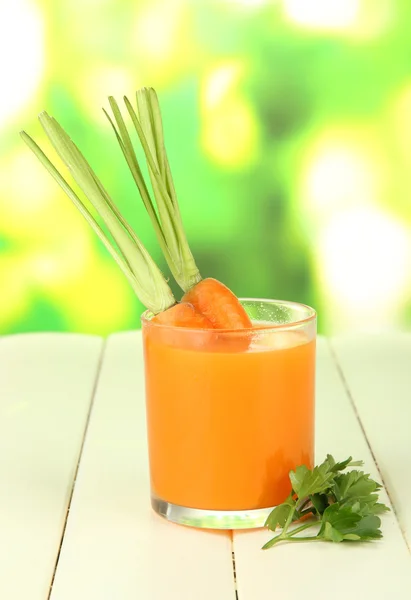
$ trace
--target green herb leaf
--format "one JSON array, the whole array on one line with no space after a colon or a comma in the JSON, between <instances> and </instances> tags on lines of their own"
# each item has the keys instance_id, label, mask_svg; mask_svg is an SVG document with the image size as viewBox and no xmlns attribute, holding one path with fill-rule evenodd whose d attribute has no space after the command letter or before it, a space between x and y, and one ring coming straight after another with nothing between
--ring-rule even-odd
<instances>
[{"instance_id":1,"label":"green herb leaf","mask_svg":"<svg viewBox=\"0 0 411 600\"><path fill-rule=\"evenodd\" d=\"M341 533L346 533L356 526L361 519L361 515L356 513L349 507L342 507L337 503L336 503L329 506L324 512L322 518L323 528L327 522L330 524Z\"/></svg>"},{"instance_id":2,"label":"green herb leaf","mask_svg":"<svg viewBox=\"0 0 411 600\"><path fill-rule=\"evenodd\" d=\"M354 534L358 536L362 540L371 540L378 539L382 538L382 533L380 529L381 524L381 520L378 516L374 515L368 515L364 516L350 534Z\"/></svg>"},{"instance_id":3,"label":"green herb leaf","mask_svg":"<svg viewBox=\"0 0 411 600\"><path fill-rule=\"evenodd\" d=\"M390 511L390 508L387 506L385 504L376 502L376 503L372 505L372 510L370 510L371 513L375 515L382 514Z\"/></svg>"},{"instance_id":4,"label":"green herb leaf","mask_svg":"<svg viewBox=\"0 0 411 600\"><path fill-rule=\"evenodd\" d=\"M315 468L311 471L304 465L297 467L295 471L290 471L290 480L294 491L298 496L301 499L314 494L322 493L328 490L336 475L332 471L329 462L326 460L325 462Z\"/></svg>"},{"instance_id":5,"label":"green herb leaf","mask_svg":"<svg viewBox=\"0 0 411 600\"><path fill-rule=\"evenodd\" d=\"M318 515L322 515L326 509L329 505L329 499L327 495L325 494L313 494L311 497L311 502L315 510Z\"/></svg>"},{"instance_id":6,"label":"green herb leaf","mask_svg":"<svg viewBox=\"0 0 411 600\"><path fill-rule=\"evenodd\" d=\"M372 494L381 487L378 483L371 479L369 475L357 470L354 470L337 476L334 481L334 492L338 500L342 502L345 500L352 498L360 498L367 497Z\"/></svg>"},{"instance_id":7,"label":"green herb leaf","mask_svg":"<svg viewBox=\"0 0 411 600\"><path fill-rule=\"evenodd\" d=\"M344 540L355 541L378 539L383 536L380 529L381 521L378 516L372 515L362 516L348 507L341 507L337 504L334 504L325 511L322 521L322 526L319 532L318 536L328 541L335 541L339 542Z\"/></svg>"},{"instance_id":8,"label":"green herb leaf","mask_svg":"<svg viewBox=\"0 0 411 600\"><path fill-rule=\"evenodd\" d=\"M325 522L324 525L320 535L317 537L322 537L324 540L334 542L341 542L344 540L344 536L336 529L334 528L330 522Z\"/></svg>"},{"instance_id":9,"label":"green herb leaf","mask_svg":"<svg viewBox=\"0 0 411 600\"><path fill-rule=\"evenodd\" d=\"M372 479L370 475L358 470L342 472L349 467L360 465L362 461L352 461L351 457L338 463L331 455L328 455L323 463L311 470L302 464L289 474L292 487L292 493L285 502L274 509L266 520L266 527L271 530L282 527L282 531L262 547L266 549L284 541L296 542L311 541L323 541L336 543L377 540L382 537L381 520L377 515L390 509L378 501L378 495L381 485ZM313 517L305 521L299 526L289 529L291 523L311 513ZM299 535L304 531L316 525L319 527L317 535Z\"/></svg>"},{"instance_id":10,"label":"green herb leaf","mask_svg":"<svg viewBox=\"0 0 411 600\"><path fill-rule=\"evenodd\" d=\"M361 466L363 465L363 461L353 461L351 457L343 461L336 463L332 455L328 454L327 457L327 461L330 465L331 469L329 469L333 472L336 472L341 471L345 469L350 466Z\"/></svg>"},{"instance_id":11,"label":"green herb leaf","mask_svg":"<svg viewBox=\"0 0 411 600\"><path fill-rule=\"evenodd\" d=\"M377 515L389 511L389 508L383 504L378 502L378 494L372 494L368 497L356 498L351 498L344 501L343 505L347 506L352 508L352 510L363 516L373 514Z\"/></svg>"},{"instance_id":12,"label":"green herb leaf","mask_svg":"<svg viewBox=\"0 0 411 600\"><path fill-rule=\"evenodd\" d=\"M275 531L278 526L283 528L290 516L290 513L295 510L295 501L290 496L284 503L278 506L271 512L266 521L265 525L269 530Z\"/></svg>"}]
</instances>

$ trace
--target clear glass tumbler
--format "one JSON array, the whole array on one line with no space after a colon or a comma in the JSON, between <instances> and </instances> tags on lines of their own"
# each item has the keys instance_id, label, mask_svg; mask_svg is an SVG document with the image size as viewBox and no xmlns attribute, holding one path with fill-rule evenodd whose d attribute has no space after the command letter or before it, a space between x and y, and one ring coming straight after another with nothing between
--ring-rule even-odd
<instances>
[{"instance_id":1,"label":"clear glass tumbler","mask_svg":"<svg viewBox=\"0 0 411 600\"><path fill-rule=\"evenodd\" d=\"M142 317L145 370L147 418L152 507L158 514L173 522L203 528L236 529L261 527L273 507L282 502L290 492L288 472L300 464L312 467L314 455L314 412L316 313L312 308L298 303L273 300L243 299L242 303L253 322L253 330L195 330L155 324L147 311Z\"/></svg>"}]
</instances>

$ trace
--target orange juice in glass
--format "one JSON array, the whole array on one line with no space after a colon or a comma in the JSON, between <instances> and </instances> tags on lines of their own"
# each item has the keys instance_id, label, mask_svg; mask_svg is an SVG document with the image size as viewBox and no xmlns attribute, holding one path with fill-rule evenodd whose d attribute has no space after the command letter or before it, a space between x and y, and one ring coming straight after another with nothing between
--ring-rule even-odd
<instances>
[{"instance_id":1,"label":"orange juice in glass","mask_svg":"<svg viewBox=\"0 0 411 600\"><path fill-rule=\"evenodd\" d=\"M145 364L146 398L152 506L156 512L174 522L198 527L227 529L261 527L273 507L282 502L290 492L288 472L303 463L312 468L314 455L314 404L316 315L314 310L302 304L272 300L243 299L242 303L253 322L253 329L232 331L224 330L195 330L152 323L149 312L143 315L142 322Z\"/></svg>"}]
</instances>

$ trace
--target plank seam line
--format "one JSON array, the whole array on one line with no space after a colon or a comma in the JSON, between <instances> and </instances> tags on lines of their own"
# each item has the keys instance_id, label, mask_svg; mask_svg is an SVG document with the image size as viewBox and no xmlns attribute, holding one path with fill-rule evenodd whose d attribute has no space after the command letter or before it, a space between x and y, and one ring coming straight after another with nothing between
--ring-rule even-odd
<instances>
[{"instance_id":1,"label":"plank seam line","mask_svg":"<svg viewBox=\"0 0 411 600\"><path fill-rule=\"evenodd\" d=\"M84 448L93 409L104 357L106 346L106 339L103 339L103 342L98 360L97 367L92 389L90 405L88 411L81 444L74 476L68 503L64 522L61 535L60 542L54 566L52 578L50 584L47 600L50 600L57 570L65 537L68 521L69 514L71 506L75 488Z\"/></svg>"},{"instance_id":2,"label":"plank seam line","mask_svg":"<svg viewBox=\"0 0 411 600\"><path fill-rule=\"evenodd\" d=\"M363 423L354 400L354 398L337 356L330 339L327 339L327 343L331 354L337 369L338 374L340 378L354 412L356 418L359 424L365 440L377 469L380 478L388 497L399 528L409 553L411 553L411 549L404 531L399 520L396 509L387 485L386 484L376 457L367 434Z\"/></svg>"},{"instance_id":3,"label":"plank seam line","mask_svg":"<svg viewBox=\"0 0 411 600\"><path fill-rule=\"evenodd\" d=\"M231 550L232 564L233 576L233 580L235 595L236 600L238 600L238 589L237 585L236 564L235 558L234 541L234 531L232 530L231 529L230 534Z\"/></svg>"}]
</instances>

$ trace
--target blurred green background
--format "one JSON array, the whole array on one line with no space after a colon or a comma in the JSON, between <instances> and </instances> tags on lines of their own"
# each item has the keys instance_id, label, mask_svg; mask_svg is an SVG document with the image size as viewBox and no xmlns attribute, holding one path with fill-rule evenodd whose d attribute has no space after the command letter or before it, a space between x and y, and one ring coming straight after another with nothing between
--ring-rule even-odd
<instances>
[{"instance_id":1,"label":"blurred green background","mask_svg":"<svg viewBox=\"0 0 411 600\"><path fill-rule=\"evenodd\" d=\"M1 93L0 98L0 333L46 330L106 333L138 327L142 308L115 265L89 227L18 137L22 127L43 144L45 140L35 116L45 108L69 131L162 268L167 272L144 210L102 110L108 95L131 96L140 85L155 86L163 109L167 147L187 233L202 274L221 279L240 296L270 297L302 301L319 309L321 333L356 329L407 328L411 322L411 8L408 0L222 0L215 2L180 0L15 0L0 4Z\"/></svg>"}]
</instances>

